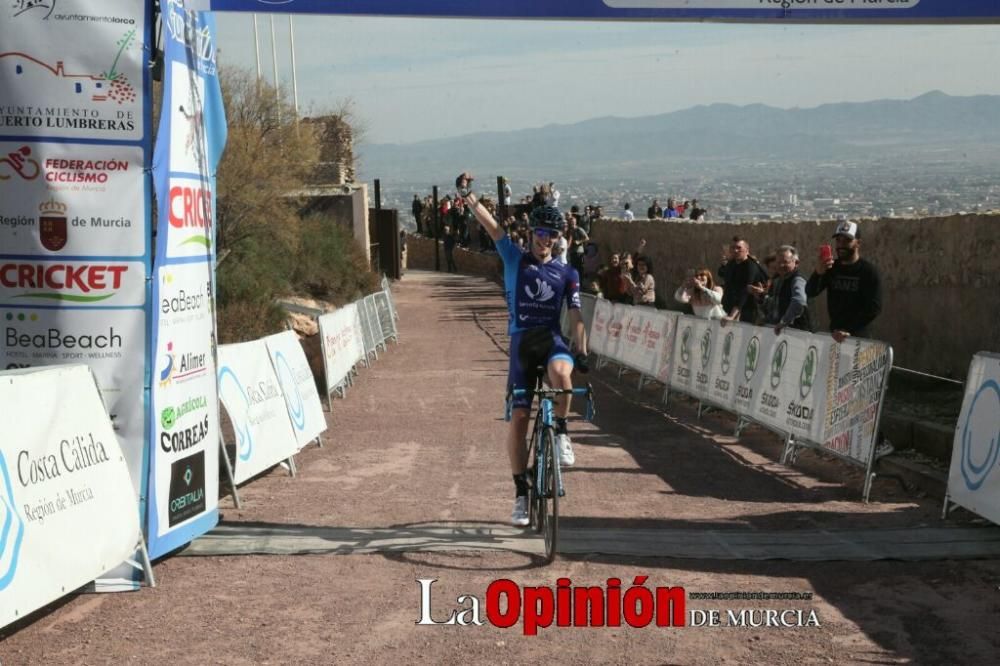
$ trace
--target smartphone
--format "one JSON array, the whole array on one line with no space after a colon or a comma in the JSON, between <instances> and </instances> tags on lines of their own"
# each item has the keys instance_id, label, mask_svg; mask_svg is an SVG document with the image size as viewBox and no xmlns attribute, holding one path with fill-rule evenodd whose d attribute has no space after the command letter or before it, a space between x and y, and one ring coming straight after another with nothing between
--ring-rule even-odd
<instances>
[{"instance_id":1,"label":"smartphone","mask_svg":"<svg viewBox=\"0 0 1000 666\"><path fill-rule=\"evenodd\" d=\"M831 244L824 244L819 247L819 253L820 261L825 263L826 262L833 258L833 252Z\"/></svg>"}]
</instances>

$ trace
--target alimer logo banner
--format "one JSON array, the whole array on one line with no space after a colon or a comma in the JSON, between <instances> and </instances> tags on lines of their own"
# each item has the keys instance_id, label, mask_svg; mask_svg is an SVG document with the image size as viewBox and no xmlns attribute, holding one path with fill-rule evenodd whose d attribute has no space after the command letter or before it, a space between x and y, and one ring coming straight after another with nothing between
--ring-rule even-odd
<instances>
[{"instance_id":1,"label":"alimer logo banner","mask_svg":"<svg viewBox=\"0 0 1000 666\"><path fill-rule=\"evenodd\" d=\"M995 0L510 0L500 3L459 2L441 0L189 0L189 5L198 9L225 11L330 14L483 18L615 19L686 20L804 21L815 22L833 21L878 22L987 21L1000 19L1000 4Z\"/></svg>"},{"instance_id":2,"label":"alimer logo banner","mask_svg":"<svg viewBox=\"0 0 1000 666\"><path fill-rule=\"evenodd\" d=\"M299 450L327 429L316 381L297 335L291 330L265 337L264 341L285 400L288 414Z\"/></svg>"},{"instance_id":3,"label":"alimer logo banner","mask_svg":"<svg viewBox=\"0 0 1000 666\"><path fill-rule=\"evenodd\" d=\"M87 0L28 2L18 0L0 7L0 369L86 362L96 376L132 477L141 512L147 466L148 301L151 254L151 190L149 128L144 120L150 112L151 4L124 0ZM135 588L139 573L129 566L113 574L113 587Z\"/></svg>"},{"instance_id":4,"label":"alimer logo banner","mask_svg":"<svg viewBox=\"0 0 1000 666\"><path fill-rule=\"evenodd\" d=\"M140 537L138 504L126 461L90 370L84 364L40 369L0 372L0 402L9 413L32 417L0 419L0 628L88 583L132 555Z\"/></svg>"},{"instance_id":5,"label":"alimer logo banner","mask_svg":"<svg viewBox=\"0 0 1000 666\"><path fill-rule=\"evenodd\" d=\"M948 496L956 503L1000 525L1000 355L981 352L973 357L966 383L966 390L955 434L948 484Z\"/></svg>"},{"instance_id":6,"label":"alimer logo banner","mask_svg":"<svg viewBox=\"0 0 1000 666\"><path fill-rule=\"evenodd\" d=\"M217 74L214 23L210 15L189 10L183 0L164 0L161 4L164 47L163 103L153 161L153 172L159 210L152 301L154 305L152 334L156 365L151 388L152 418L149 424L152 455L150 473L152 503L147 526L150 553L154 558L182 545L212 528L218 521L218 448L219 428L214 296L215 228L215 173L226 139L225 117Z\"/></svg>"}]
</instances>

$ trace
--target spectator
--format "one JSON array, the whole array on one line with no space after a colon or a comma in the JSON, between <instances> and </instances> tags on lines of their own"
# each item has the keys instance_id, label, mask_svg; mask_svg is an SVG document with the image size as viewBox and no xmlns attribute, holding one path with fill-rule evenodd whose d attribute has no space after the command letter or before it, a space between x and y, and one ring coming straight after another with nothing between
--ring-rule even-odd
<instances>
[{"instance_id":1,"label":"spectator","mask_svg":"<svg viewBox=\"0 0 1000 666\"><path fill-rule=\"evenodd\" d=\"M834 235L837 258L821 258L814 273L810 277L806 286L806 295L814 298L827 289L827 306L833 338L839 343L850 336L869 337L871 324L881 312L882 298L880 276L875 266L860 256L860 229L857 223L844 220L837 227Z\"/></svg>"},{"instance_id":2,"label":"spectator","mask_svg":"<svg viewBox=\"0 0 1000 666\"><path fill-rule=\"evenodd\" d=\"M599 272L599 284L601 292L604 298L610 301L623 303L628 302L628 286L623 274L628 269L621 263L619 254L612 254L609 258L609 265Z\"/></svg>"},{"instance_id":3,"label":"spectator","mask_svg":"<svg viewBox=\"0 0 1000 666\"><path fill-rule=\"evenodd\" d=\"M727 314L726 320L736 320L753 324L757 315L756 299L751 297L750 287L754 285L766 285L767 275L756 259L750 253L750 246L744 238L734 237L731 244L723 249L722 264L719 268L717 274L722 279L724 286L722 307Z\"/></svg>"},{"instance_id":4,"label":"spectator","mask_svg":"<svg viewBox=\"0 0 1000 666\"><path fill-rule=\"evenodd\" d=\"M632 221L636 218L630 208L630 203L626 202L624 205L623 219L626 221Z\"/></svg>"},{"instance_id":5,"label":"spectator","mask_svg":"<svg viewBox=\"0 0 1000 666\"><path fill-rule=\"evenodd\" d=\"M662 218L663 214L663 209L659 206L658 201L654 199L651 206L647 210L647 219L655 219Z\"/></svg>"},{"instance_id":6,"label":"spectator","mask_svg":"<svg viewBox=\"0 0 1000 666\"><path fill-rule=\"evenodd\" d=\"M552 255L552 260L560 263L567 264L568 262L567 256L568 252L569 242L564 234L560 234L559 236L552 245L551 253Z\"/></svg>"},{"instance_id":7,"label":"spectator","mask_svg":"<svg viewBox=\"0 0 1000 666\"><path fill-rule=\"evenodd\" d=\"M454 250L456 242L455 236L450 226L445 225L443 229L444 239L443 243L446 260L446 267L448 272L457 272L457 266L454 259Z\"/></svg>"},{"instance_id":8,"label":"spectator","mask_svg":"<svg viewBox=\"0 0 1000 666\"><path fill-rule=\"evenodd\" d=\"M683 218L686 217L690 203L687 199L682 204L676 205L675 209L676 209L679 218Z\"/></svg>"},{"instance_id":9,"label":"spectator","mask_svg":"<svg viewBox=\"0 0 1000 666\"><path fill-rule=\"evenodd\" d=\"M691 201L691 208L690 212L689 217L692 221L704 221L707 210L699 206L697 198Z\"/></svg>"},{"instance_id":10,"label":"spectator","mask_svg":"<svg viewBox=\"0 0 1000 666\"><path fill-rule=\"evenodd\" d=\"M668 198L667 206L664 210L663 217L666 218L675 218L680 217L676 208L675 201L673 198Z\"/></svg>"},{"instance_id":11,"label":"spectator","mask_svg":"<svg viewBox=\"0 0 1000 666\"><path fill-rule=\"evenodd\" d=\"M400 230L400 259L401 269L405 270L407 267L407 235L405 230Z\"/></svg>"},{"instance_id":12,"label":"spectator","mask_svg":"<svg viewBox=\"0 0 1000 666\"><path fill-rule=\"evenodd\" d=\"M598 244L592 241L585 243L585 248L583 260L583 273L580 275L588 280L598 279L600 271L600 254Z\"/></svg>"},{"instance_id":13,"label":"spectator","mask_svg":"<svg viewBox=\"0 0 1000 666\"><path fill-rule=\"evenodd\" d=\"M674 297L679 303L690 304L695 316L708 319L723 319L726 313L722 307L723 289L715 285L711 271L707 268L701 268L689 271L684 283L675 292Z\"/></svg>"},{"instance_id":14,"label":"spectator","mask_svg":"<svg viewBox=\"0 0 1000 666\"><path fill-rule=\"evenodd\" d=\"M651 273L652 269L651 261L647 258L643 256L637 256L635 263L637 275L635 279L628 273L624 274L626 282L631 289L632 299L634 304L644 306L655 307L655 281Z\"/></svg>"},{"instance_id":15,"label":"spectator","mask_svg":"<svg viewBox=\"0 0 1000 666\"><path fill-rule=\"evenodd\" d=\"M423 209L423 204L420 199L418 194L414 194L413 200L411 206L411 211L415 222L417 233L423 233L422 215Z\"/></svg>"},{"instance_id":16,"label":"spectator","mask_svg":"<svg viewBox=\"0 0 1000 666\"><path fill-rule=\"evenodd\" d=\"M807 331L811 330L806 293L806 280L798 273L799 258L796 248L790 245L782 245L776 250L775 257L776 276L767 289L759 285L750 285L751 292L762 306L765 325L774 326L775 334L780 334L783 328L790 327Z\"/></svg>"},{"instance_id":17,"label":"spectator","mask_svg":"<svg viewBox=\"0 0 1000 666\"><path fill-rule=\"evenodd\" d=\"M576 219L572 214L566 216L567 227L564 235L569 243L568 250L569 263L576 269L581 276L584 274L583 265L585 248L585 244L590 240L588 234L578 226Z\"/></svg>"},{"instance_id":18,"label":"spectator","mask_svg":"<svg viewBox=\"0 0 1000 666\"><path fill-rule=\"evenodd\" d=\"M510 186L506 178L503 178L503 195L504 197L503 202L505 206L509 206L511 203L512 191Z\"/></svg>"},{"instance_id":19,"label":"spectator","mask_svg":"<svg viewBox=\"0 0 1000 666\"><path fill-rule=\"evenodd\" d=\"M552 206L559 207L560 193L555 187L554 182L549 182L546 191L546 204Z\"/></svg>"}]
</instances>

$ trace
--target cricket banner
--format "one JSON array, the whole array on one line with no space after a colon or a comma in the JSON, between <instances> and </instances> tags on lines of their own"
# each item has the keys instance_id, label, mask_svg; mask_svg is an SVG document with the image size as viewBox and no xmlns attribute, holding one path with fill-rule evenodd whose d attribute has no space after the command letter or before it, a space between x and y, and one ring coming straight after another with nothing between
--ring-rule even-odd
<instances>
[{"instance_id":1,"label":"cricket banner","mask_svg":"<svg viewBox=\"0 0 1000 666\"><path fill-rule=\"evenodd\" d=\"M973 357L966 382L965 394L955 433L948 483L948 497L956 503L994 523L1000 524L1000 434L1000 355L980 352Z\"/></svg>"},{"instance_id":2,"label":"cricket banner","mask_svg":"<svg viewBox=\"0 0 1000 666\"><path fill-rule=\"evenodd\" d=\"M49 368L0 372L0 401L7 413L20 417L0 419L0 628L88 583L131 557L140 539L139 506L124 453L120 447L91 370L86 365L64 365Z\"/></svg>"},{"instance_id":3,"label":"cricket banner","mask_svg":"<svg viewBox=\"0 0 1000 666\"><path fill-rule=\"evenodd\" d=\"M299 449L303 448L327 429L326 423L315 379L298 337L292 330L287 331L269 336L264 339L270 359L284 397L288 413Z\"/></svg>"},{"instance_id":4,"label":"cricket banner","mask_svg":"<svg viewBox=\"0 0 1000 666\"><path fill-rule=\"evenodd\" d=\"M151 113L152 4L127 0L75 0L70 7L61 3L15 0L0 9L0 223L0 317L4 330L0 340L0 368L25 368L70 363L87 363L95 374L127 464L139 512L144 512L148 461L148 384L151 370L148 343L151 230L150 129L145 120ZM101 581L98 589L135 589L140 573L124 566Z\"/></svg>"},{"instance_id":5,"label":"cricket banner","mask_svg":"<svg viewBox=\"0 0 1000 666\"><path fill-rule=\"evenodd\" d=\"M234 481L239 484L295 454L299 448L278 378L274 371L265 340L256 341L220 346L218 378L219 396L232 424L236 439L235 450Z\"/></svg>"}]
</instances>

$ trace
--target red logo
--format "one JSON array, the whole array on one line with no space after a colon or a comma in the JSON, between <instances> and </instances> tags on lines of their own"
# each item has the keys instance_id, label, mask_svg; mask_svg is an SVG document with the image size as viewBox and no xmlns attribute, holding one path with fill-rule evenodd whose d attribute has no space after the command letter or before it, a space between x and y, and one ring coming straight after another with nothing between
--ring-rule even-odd
<instances>
[{"instance_id":1,"label":"red logo","mask_svg":"<svg viewBox=\"0 0 1000 666\"><path fill-rule=\"evenodd\" d=\"M66 244L68 237L68 227L66 213L67 205L51 200L40 205L39 227L41 244L46 249L54 252L62 249Z\"/></svg>"},{"instance_id":2,"label":"red logo","mask_svg":"<svg viewBox=\"0 0 1000 666\"><path fill-rule=\"evenodd\" d=\"M40 168L37 161L29 157L32 149L28 146L22 146L17 150L10 153L5 157L0 158L0 181L5 180L9 180L12 176L4 172L9 170L15 173L24 180L34 180L40 173ZM3 168L5 164L7 168Z\"/></svg>"}]
</instances>

